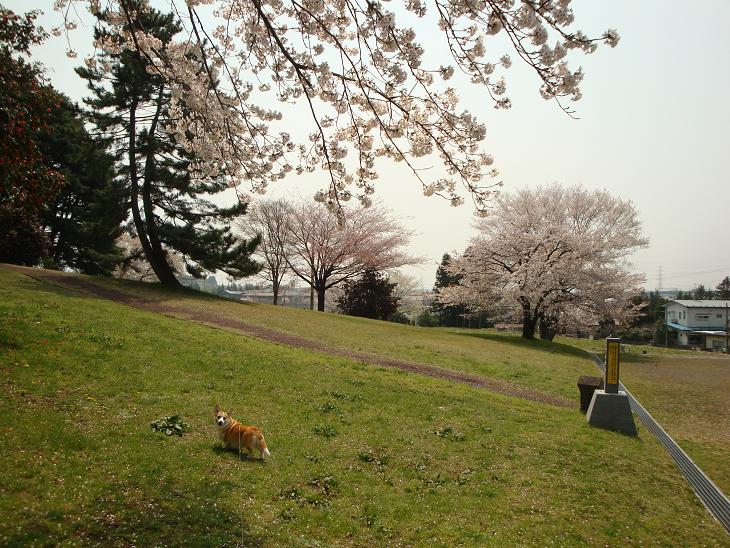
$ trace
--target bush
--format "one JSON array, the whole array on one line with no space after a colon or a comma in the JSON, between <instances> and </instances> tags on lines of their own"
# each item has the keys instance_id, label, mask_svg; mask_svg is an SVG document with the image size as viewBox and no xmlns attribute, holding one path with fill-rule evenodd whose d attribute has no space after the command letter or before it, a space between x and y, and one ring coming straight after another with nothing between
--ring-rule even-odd
<instances>
[{"instance_id":1,"label":"bush","mask_svg":"<svg viewBox=\"0 0 730 548\"><path fill-rule=\"evenodd\" d=\"M418 326L423 327L436 327L439 325L438 316L433 315L427 308L418 315L416 322Z\"/></svg>"},{"instance_id":2,"label":"bush","mask_svg":"<svg viewBox=\"0 0 730 548\"><path fill-rule=\"evenodd\" d=\"M389 316L388 321L409 325L411 323L410 319L407 315L402 312L397 311Z\"/></svg>"}]
</instances>

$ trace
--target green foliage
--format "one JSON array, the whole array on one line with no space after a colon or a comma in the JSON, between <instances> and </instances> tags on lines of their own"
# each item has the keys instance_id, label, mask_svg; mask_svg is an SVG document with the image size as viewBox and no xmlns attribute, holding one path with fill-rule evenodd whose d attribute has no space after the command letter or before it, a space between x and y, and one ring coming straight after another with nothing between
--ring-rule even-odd
<instances>
[{"instance_id":1,"label":"green foliage","mask_svg":"<svg viewBox=\"0 0 730 548\"><path fill-rule=\"evenodd\" d=\"M448 327L456 327L475 328L492 327L495 323L490 320L484 311L473 312L463 305L443 305L436 297L431 305L431 311L437 320L437 325ZM461 278L457 275L452 275L448 272L447 267L451 261L451 257L448 253L443 255L441 265L437 268L435 284L433 290L437 297L441 289L459 284ZM428 319L424 318L425 323L429 323ZM429 327L432 325L423 325Z\"/></svg>"},{"instance_id":2,"label":"green foliage","mask_svg":"<svg viewBox=\"0 0 730 548\"><path fill-rule=\"evenodd\" d=\"M440 428L432 432L436 435L436 436L454 441L464 441L466 438L464 434L455 430L455 429L450 426L445 426L447 427Z\"/></svg>"},{"instance_id":3,"label":"green foliage","mask_svg":"<svg viewBox=\"0 0 730 548\"><path fill-rule=\"evenodd\" d=\"M439 327L439 320L437 316L432 313L428 309L424 309L418 316L416 320L416 324L420 327Z\"/></svg>"},{"instance_id":4,"label":"green foliage","mask_svg":"<svg viewBox=\"0 0 730 548\"><path fill-rule=\"evenodd\" d=\"M86 129L80 110L64 96L59 96L59 107L54 111L43 139L42 150L47 162L57 167L64 176L66 183L56 197L48 203L43 218L45 229L49 236L49 258L54 268L70 268L84 273L110 275L116 266L123 259L122 250L115 244L122 231L122 224L128 215L128 187L120 181L114 181L114 158L106 152L104 143L95 140Z\"/></svg>"},{"instance_id":5,"label":"green foliage","mask_svg":"<svg viewBox=\"0 0 730 548\"><path fill-rule=\"evenodd\" d=\"M47 243L39 221L44 206L58 191L63 182L63 177L52 164L45 159L41 151L42 133L47 126L51 115L57 106L57 94L43 80L42 67L28 63L19 54L28 54L31 46L40 44L47 35L34 24L39 12L31 12L22 17L0 6L0 262L37 265L47 252Z\"/></svg>"},{"instance_id":6,"label":"green foliage","mask_svg":"<svg viewBox=\"0 0 730 548\"><path fill-rule=\"evenodd\" d=\"M641 311L632 324L635 326L648 326L653 327L658 320L664 321L664 305L668 302L666 298L661 297L658 291L653 291L647 292L642 290L639 294L632 299L631 305L641 307ZM640 338L634 338L634 340L640 340Z\"/></svg>"},{"instance_id":7,"label":"green foliage","mask_svg":"<svg viewBox=\"0 0 730 548\"><path fill-rule=\"evenodd\" d=\"M336 301L338 311L344 314L375 319L386 320L396 312L399 300L394 294L397 283L390 283L386 275L372 268L367 268L361 277L355 280L347 280L343 285L343 295Z\"/></svg>"},{"instance_id":8,"label":"green foliage","mask_svg":"<svg viewBox=\"0 0 730 548\"><path fill-rule=\"evenodd\" d=\"M410 325L411 321L409 317L405 313L398 311L390 315L387 319L392 322L401 324Z\"/></svg>"},{"instance_id":9,"label":"green foliage","mask_svg":"<svg viewBox=\"0 0 730 548\"><path fill-rule=\"evenodd\" d=\"M149 69L147 60L135 51L125 50L117 54L104 54L99 61L111 64L111 81L108 86L100 70L83 67L77 69L78 74L87 80L92 97L86 100L90 119L104 136L116 159L118 175L129 182L127 189L135 230L147 260L162 283L168 285L179 285L167 257L169 249L183 255L188 272L197 278L220 269L237 279L258 272L262 266L251 258L261 238L243 239L234 234L231 228L234 221L247 213L247 202L241 201L230 207L217 206L213 198L229 189L229 180L223 175L201 180L191 178L188 167L196 160L166 131L171 99L170 89L160 75ZM146 32L159 39L163 51L180 29L172 14L165 14L153 9L139 9L137 20ZM103 38L107 33L107 14L99 13L95 38Z\"/></svg>"},{"instance_id":10,"label":"green foliage","mask_svg":"<svg viewBox=\"0 0 730 548\"><path fill-rule=\"evenodd\" d=\"M681 300L708 300L730 298L730 297L722 297L719 295L730 295L730 277L727 277L719 283L715 291L713 291L707 288L702 284L697 285L694 289L687 291L679 291L677 295L676 299ZM727 285L724 283L727 279Z\"/></svg>"},{"instance_id":11,"label":"green foliage","mask_svg":"<svg viewBox=\"0 0 730 548\"><path fill-rule=\"evenodd\" d=\"M313 432L318 435L326 438L330 438L334 437L338 435L337 429L330 425L318 425L313 428Z\"/></svg>"},{"instance_id":12,"label":"green foliage","mask_svg":"<svg viewBox=\"0 0 730 548\"><path fill-rule=\"evenodd\" d=\"M451 327L460 327L464 326L464 317L468 312L467 308L462 305L444 305L435 299L431 306L431 311L436 315L438 323L437 325ZM434 288L434 292L437 296L440 289L459 284L460 276L450 275L446 268L452 258L448 253L443 255L441 265L437 268Z\"/></svg>"},{"instance_id":13,"label":"green foliage","mask_svg":"<svg viewBox=\"0 0 730 548\"><path fill-rule=\"evenodd\" d=\"M730 276L727 276L716 286L715 290L716 298L724 300L730 300Z\"/></svg>"},{"instance_id":14,"label":"green foliage","mask_svg":"<svg viewBox=\"0 0 730 548\"><path fill-rule=\"evenodd\" d=\"M171 416L165 416L158 420L150 423L152 429L158 432L163 432L168 436L174 435L181 436L185 433L190 431L190 426L183 419L181 415L176 414Z\"/></svg>"}]
</instances>

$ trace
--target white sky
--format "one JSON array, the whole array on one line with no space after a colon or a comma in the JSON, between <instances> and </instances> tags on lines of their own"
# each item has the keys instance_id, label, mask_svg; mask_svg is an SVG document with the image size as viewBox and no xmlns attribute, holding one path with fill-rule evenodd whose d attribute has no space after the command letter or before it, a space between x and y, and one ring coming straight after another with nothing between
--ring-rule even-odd
<instances>
[{"instance_id":1,"label":"white sky","mask_svg":"<svg viewBox=\"0 0 730 548\"><path fill-rule=\"evenodd\" d=\"M723 0L693 1L690 18L686 2L677 0L615 0L611 2L575 0L576 27L597 36L608 28L617 28L622 38L617 48L600 47L595 54L578 59L586 74L582 87L583 99L572 105L580 119L575 121L538 95L538 81L516 60L506 75L512 110L496 111L475 85L459 86L463 105L487 124L486 151L494 156L505 190L554 182L603 189L635 203L651 245L632 256L634 270L645 274L648 288L657 288L659 268L663 274L663 288L689 288L701 283L713 288L730 270L730 177L726 161L730 150L730 103L727 99L730 87L729 34L725 31L730 15L730 2ZM472 210L468 201L457 209L441 199L423 197L419 183L399 165L381 162L377 194L417 234L410 252L427 259L423 266L406 270L430 288L443 252L462 251L471 235ZM51 84L78 101L85 93L85 85L72 70L89 50L91 28L81 28L71 36L79 56L75 61L65 57L65 39L53 38L34 52L34 58L45 64ZM293 193L309 195L327 183L325 173L299 177L293 176L271 188L271 197ZM51 10L52 0L0 0L5 6L19 13L36 7L47 12L40 21L48 29L57 19ZM285 121L308 130L306 116L297 113ZM420 36L419 41L426 46L440 39L435 32ZM495 60L505 51L498 47L493 50Z\"/></svg>"}]
</instances>

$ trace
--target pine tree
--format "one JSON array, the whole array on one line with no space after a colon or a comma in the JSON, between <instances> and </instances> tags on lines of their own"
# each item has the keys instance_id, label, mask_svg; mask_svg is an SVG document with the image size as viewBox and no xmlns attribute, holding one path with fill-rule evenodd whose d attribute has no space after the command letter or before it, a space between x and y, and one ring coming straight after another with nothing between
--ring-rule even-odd
<instances>
[{"instance_id":1,"label":"pine tree","mask_svg":"<svg viewBox=\"0 0 730 548\"><path fill-rule=\"evenodd\" d=\"M713 292L705 288L704 284L699 284L693 291L693 298L696 300L712 300L715 296Z\"/></svg>"},{"instance_id":2,"label":"pine tree","mask_svg":"<svg viewBox=\"0 0 730 548\"><path fill-rule=\"evenodd\" d=\"M375 319L386 320L396 312L399 300L394 294L395 288L397 284L389 282L386 275L372 268L367 268L359 279L344 281L342 296L337 299L337 308L341 313L350 315Z\"/></svg>"},{"instance_id":3,"label":"pine tree","mask_svg":"<svg viewBox=\"0 0 730 548\"><path fill-rule=\"evenodd\" d=\"M133 224L146 258L160 281L165 285L180 286L168 257L168 250L175 250L184 257L188 272L197 277L219 269L237 278L252 274L260 270L260 265L249 257L260 241L255 237L247 240L236 237L230 227L233 220L245 214L248 204L241 200L229 208L216 206L210 198L228 189L228 182L223 175L202 181L191 178L188 169L195 158L176 143L166 129L171 120L170 107L171 95L167 83L138 51L125 50L115 54L105 54L99 62L111 64L111 82L106 82L98 68L80 68L76 71L86 79L93 96L86 101L92 121L106 137L108 144L115 154L119 172L125 181L131 207ZM164 49L180 29L172 15L145 8L139 9L134 24L159 39ZM106 14L101 13L95 34L97 39L108 38Z\"/></svg>"},{"instance_id":4,"label":"pine tree","mask_svg":"<svg viewBox=\"0 0 730 548\"><path fill-rule=\"evenodd\" d=\"M718 299L730 300L730 276L726 276L715 288L715 293Z\"/></svg>"},{"instance_id":5,"label":"pine tree","mask_svg":"<svg viewBox=\"0 0 730 548\"><path fill-rule=\"evenodd\" d=\"M462 305L444 305L435 299L430 309L439 317L439 326L456 327L460 327L464 325L465 321L465 316L468 312L467 308ZM451 256L448 253L443 255L441 264L436 271L436 278L434 287L434 291L437 295L440 289L459 284L459 277L449 274L446 268L451 260Z\"/></svg>"},{"instance_id":6,"label":"pine tree","mask_svg":"<svg viewBox=\"0 0 730 548\"><path fill-rule=\"evenodd\" d=\"M59 94L58 107L53 113L41 145L41 149L46 161L64 175L65 183L58 195L48 203L43 220L45 231L49 239L49 259L55 267L68 267L89 274L110 275L123 256L122 249L115 244L122 231L122 225L128 214L128 200L124 187L114 182L114 158L105 151L103 144L94 140L85 128L79 109L64 96Z\"/></svg>"}]
</instances>

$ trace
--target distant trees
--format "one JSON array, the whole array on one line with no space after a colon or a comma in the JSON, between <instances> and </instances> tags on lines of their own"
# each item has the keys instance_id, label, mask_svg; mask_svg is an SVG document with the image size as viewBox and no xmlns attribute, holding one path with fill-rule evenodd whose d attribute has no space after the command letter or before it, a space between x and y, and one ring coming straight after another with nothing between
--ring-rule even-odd
<instances>
[{"instance_id":1,"label":"distant trees","mask_svg":"<svg viewBox=\"0 0 730 548\"><path fill-rule=\"evenodd\" d=\"M396 283L389 282L387 275L372 268L366 268L359 278L346 280L343 285L343 293L337 301L337 310L344 314L382 320L387 320L397 311L399 300L395 293Z\"/></svg>"},{"instance_id":2,"label":"distant trees","mask_svg":"<svg viewBox=\"0 0 730 548\"><path fill-rule=\"evenodd\" d=\"M693 298L699 300L711 300L715 297L714 292L706 288L703 284L699 284L693 291Z\"/></svg>"},{"instance_id":3,"label":"distant trees","mask_svg":"<svg viewBox=\"0 0 730 548\"><path fill-rule=\"evenodd\" d=\"M718 299L726 300L730 300L730 276L726 276L715 288L715 292Z\"/></svg>"},{"instance_id":4,"label":"distant trees","mask_svg":"<svg viewBox=\"0 0 730 548\"><path fill-rule=\"evenodd\" d=\"M697 300L730 299L730 276L727 276L719 282L714 291L705 287L704 284L699 284L693 289L686 291L679 291L676 298L680 299Z\"/></svg>"},{"instance_id":5,"label":"distant trees","mask_svg":"<svg viewBox=\"0 0 730 548\"><path fill-rule=\"evenodd\" d=\"M631 297L637 293L642 277L629 272L623 260L635 249L646 245L636 211L631 203L613 197L604 191L588 191L578 187L566 188L556 184L531 190L527 189L498 197L492 214L477 224L478 234L463 254L452 261L448 269L451 274L459 277L459 285L439 291L439 300L443 303L495 309L502 306L518 309L523 325L522 336L532 339L539 324L542 336L550 339L555 331L606 319L624 319L638 311L628 305Z\"/></svg>"},{"instance_id":6,"label":"distant trees","mask_svg":"<svg viewBox=\"0 0 730 548\"><path fill-rule=\"evenodd\" d=\"M286 259L286 245L290 228L289 222L293 207L289 202L283 199L276 200L263 200L256 203L243 221L239 221L238 228L245 234L251 237L260 237L260 242L256 251L256 257L264 264L261 272L266 279L272 283L273 299L273 304L277 305L281 285L285 276L289 272L290 267Z\"/></svg>"},{"instance_id":7,"label":"distant trees","mask_svg":"<svg viewBox=\"0 0 730 548\"><path fill-rule=\"evenodd\" d=\"M419 259L409 256L404 248L410 243L411 232L397 221L390 210L377 204L367 208L360 206L349 208L343 207L339 215L320 203L306 201L293 205L287 223L284 251L287 263L293 274L313 288L317 296L317 309L324 312L326 290L361 275L368 269L387 270L418 263Z\"/></svg>"}]
</instances>

